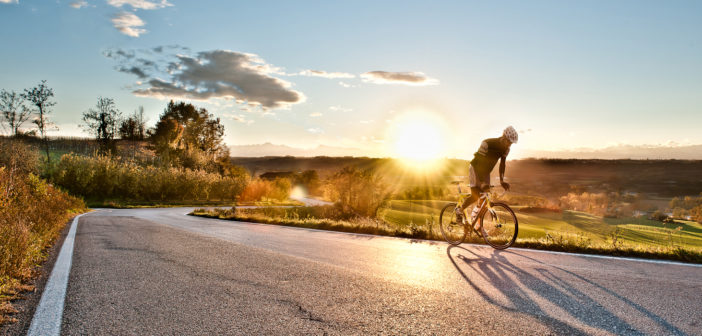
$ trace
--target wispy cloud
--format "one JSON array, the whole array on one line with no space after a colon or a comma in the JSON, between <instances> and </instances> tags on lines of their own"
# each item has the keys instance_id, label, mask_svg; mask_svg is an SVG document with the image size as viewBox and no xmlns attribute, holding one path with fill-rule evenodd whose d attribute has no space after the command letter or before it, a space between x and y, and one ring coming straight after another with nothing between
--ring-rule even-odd
<instances>
[{"instance_id":1,"label":"wispy cloud","mask_svg":"<svg viewBox=\"0 0 702 336\"><path fill-rule=\"evenodd\" d=\"M347 113L353 111L353 109L349 108L345 108L339 105L335 105L337 106L330 106L329 109L331 111L338 112L342 112Z\"/></svg>"},{"instance_id":2,"label":"wispy cloud","mask_svg":"<svg viewBox=\"0 0 702 336\"><path fill-rule=\"evenodd\" d=\"M216 99L234 99L238 104L268 109L285 108L304 101L305 95L290 88L293 84L272 76L278 72L277 67L267 63L258 55L225 50L202 51L192 56L184 54L185 48L177 47L182 51L166 56L164 51L155 56L151 51L125 51L120 49L106 50L104 55L117 61L116 70L134 75L142 82L142 86L133 91L134 95L161 98L173 98L203 100Z\"/></svg>"},{"instance_id":3,"label":"wispy cloud","mask_svg":"<svg viewBox=\"0 0 702 336\"><path fill-rule=\"evenodd\" d=\"M89 5L87 1L83 0L78 0L80 1L74 1L70 3L70 5L72 8L79 9L85 7L86 7Z\"/></svg>"},{"instance_id":4,"label":"wispy cloud","mask_svg":"<svg viewBox=\"0 0 702 336\"><path fill-rule=\"evenodd\" d=\"M18 3L18 0L0 0L0 3L8 4L13 3Z\"/></svg>"},{"instance_id":5,"label":"wispy cloud","mask_svg":"<svg viewBox=\"0 0 702 336\"><path fill-rule=\"evenodd\" d=\"M437 79L428 77L423 72L397 72L375 71L371 71L360 75L364 82L379 84L398 84L414 86L419 86L436 85L440 82Z\"/></svg>"},{"instance_id":6,"label":"wispy cloud","mask_svg":"<svg viewBox=\"0 0 702 336\"><path fill-rule=\"evenodd\" d=\"M302 76L319 77L332 79L337 78L355 78L356 76L352 74L348 73L340 72L330 72L318 70L304 70L300 72L297 74Z\"/></svg>"},{"instance_id":7,"label":"wispy cloud","mask_svg":"<svg viewBox=\"0 0 702 336\"><path fill-rule=\"evenodd\" d=\"M166 0L157 1L139 0L107 0L108 4L115 7L120 8L124 6L130 6L135 9L151 10L163 8L168 7L173 5Z\"/></svg>"},{"instance_id":8,"label":"wispy cloud","mask_svg":"<svg viewBox=\"0 0 702 336\"><path fill-rule=\"evenodd\" d=\"M254 123L254 120L248 119L245 115L241 114L225 113L223 113L222 116L229 119L248 125Z\"/></svg>"},{"instance_id":9,"label":"wispy cloud","mask_svg":"<svg viewBox=\"0 0 702 336\"><path fill-rule=\"evenodd\" d=\"M353 88L358 87L358 85L354 85L346 83L347 82L339 81L338 84L343 87L348 88Z\"/></svg>"},{"instance_id":10,"label":"wispy cloud","mask_svg":"<svg viewBox=\"0 0 702 336\"><path fill-rule=\"evenodd\" d=\"M309 114L310 117L319 117L323 116L323 114L318 112L313 113Z\"/></svg>"},{"instance_id":11,"label":"wispy cloud","mask_svg":"<svg viewBox=\"0 0 702 336\"><path fill-rule=\"evenodd\" d=\"M139 27L143 27L146 23L134 13L124 11L115 15L112 20L114 27L124 34L133 37L138 37L142 34L147 32L147 30ZM174 6L166 0L157 1L141 0L107 0L107 3L112 6L118 8L129 6L134 10L153 10ZM76 9L88 4L84 1L80 0L70 4Z\"/></svg>"},{"instance_id":12,"label":"wispy cloud","mask_svg":"<svg viewBox=\"0 0 702 336\"><path fill-rule=\"evenodd\" d=\"M134 37L138 37L142 34L147 32L147 29L137 28L144 26L145 22L140 19L139 17L132 13L126 12L120 12L113 17L112 22L115 28L124 34L130 36Z\"/></svg>"},{"instance_id":13,"label":"wispy cloud","mask_svg":"<svg viewBox=\"0 0 702 336\"><path fill-rule=\"evenodd\" d=\"M315 134L321 134L325 132L322 129L318 128L309 128L306 130L310 133Z\"/></svg>"}]
</instances>

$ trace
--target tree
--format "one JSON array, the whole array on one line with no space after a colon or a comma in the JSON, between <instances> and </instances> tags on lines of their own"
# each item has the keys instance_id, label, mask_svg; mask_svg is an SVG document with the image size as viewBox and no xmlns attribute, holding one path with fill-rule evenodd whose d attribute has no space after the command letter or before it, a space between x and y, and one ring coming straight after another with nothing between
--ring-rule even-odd
<instances>
[{"instance_id":1,"label":"tree","mask_svg":"<svg viewBox=\"0 0 702 336\"><path fill-rule=\"evenodd\" d=\"M31 117L31 109L24 105L24 99L21 94L19 94L13 91L9 92L3 89L0 93L0 109L4 123L8 125L9 130L12 135L16 136L20 134L20 128L24 122L25 122Z\"/></svg>"},{"instance_id":2,"label":"tree","mask_svg":"<svg viewBox=\"0 0 702 336\"><path fill-rule=\"evenodd\" d=\"M100 151L104 153L110 152L114 150L114 138L117 132L117 126L121 118L121 112L116 108L114 100L110 98L98 97L96 106L83 113L84 129L93 134L100 145Z\"/></svg>"},{"instance_id":3,"label":"tree","mask_svg":"<svg viewBox=\"0 0 702 336\"><path fill-rule=\"evenodd\" d=\"M52 106L56 105L56 103L50 99L55 96L53 90L46 85L46 80L42 80L37 86L30 89L25 89L23 94L20 95L38 109L38 117L33 121L37 126L41 137L43 141L47 159L47 164L51 164L50 160L48 139L46 133L49 127L51 127L51 123L48 119L48 115L51 111Z\"/></svg>"},{"instance_id":4,"label":"tree","mask_svg":"<svg viewBox=\"0 0 702 336\"><path fill-rule=\"evenodd\" d=\"M154 128L149 131L150 140L155 150L166 162L177 163L188 168L205 168L209 170L219 169L217 165L218 159L229 155L223 143L224 128L219 119L210 114L203 108L197 108L193 105L182 102L176 103L170 101Z\"/></svg>"},{"instance_id":5,"label":"tree","mask_svg":"<svg viewBox=\"0 0 702 336\"><path fill-rule=\"evenodd\" d=\"M120 123L119 131L119 135L121 139L132 140L140 141L145 139L146 133L145 127L146 121L144 118L144 110L141 105L134 113Z\"/></svg>"}]
</instances>

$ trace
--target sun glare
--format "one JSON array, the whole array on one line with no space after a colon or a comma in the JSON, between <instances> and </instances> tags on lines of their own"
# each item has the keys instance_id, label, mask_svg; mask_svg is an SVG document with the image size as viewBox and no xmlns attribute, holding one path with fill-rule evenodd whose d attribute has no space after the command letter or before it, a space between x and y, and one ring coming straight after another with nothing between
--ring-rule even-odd
<instances>
[{"instance_id":1,"label":"sun glare","mask_svg":"<svg viewBox=\"0 0 702 336\"><path fill-rule=\"evenodd\" d=\"M392 155L400 158L412 165L424 167L431 165L438 159L446 155L445 141L447 127L439 115L425 111L409 111L392 120L389 132L392 146Z\"/></svg>"}]
</instances>

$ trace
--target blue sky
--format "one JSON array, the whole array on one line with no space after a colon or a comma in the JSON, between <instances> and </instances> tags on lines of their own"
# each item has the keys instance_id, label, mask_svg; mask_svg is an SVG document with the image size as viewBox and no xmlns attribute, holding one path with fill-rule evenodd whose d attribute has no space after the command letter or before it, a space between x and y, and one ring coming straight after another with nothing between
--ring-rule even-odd
<instances>
[{"instance_id":1,"label":"blue sky","mask_svg":"<svg viewBox=\"0 0 702 336\"><path fill-rule=\"evenodd\" d=\"M300 147L324 145L360 148L360 154L393 155L393 140L409 114L444 135L442 155L469 157L483 138L497 136L505 126L512 125L523 133L513 153L528 149L544 150L603 147L614 144L702 144L702 2L694 1L431 1L356 1L344 3L331 1L258 1L254 2L153 0L19 1L0 0L0 88L19 91L46 79L57 95L53 119L60 129L52 134L80 135L80 114L95 104L98 96L112 97L125 114L143 105L151 122L155 122L169 98L189 100L222 118L226 128L225 140L232 145L270 142ZM232 67L225 69L206 68L217 54ZM141 78L126 70L136 68L141 70L158 69ZM164 71L170 63L179 66L170 72ZM115 57L117 50L133 58ZM327 77L309 76L312 70Z\"/></svg>"}]
</instances>

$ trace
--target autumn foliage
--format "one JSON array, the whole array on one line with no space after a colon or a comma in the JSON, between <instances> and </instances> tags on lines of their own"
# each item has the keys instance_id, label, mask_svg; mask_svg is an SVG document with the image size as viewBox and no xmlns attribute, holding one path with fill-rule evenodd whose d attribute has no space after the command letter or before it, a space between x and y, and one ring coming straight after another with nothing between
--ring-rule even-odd
<instances>
[{"instance_id":1,"label":"autumn foliage","mask_svg":"<svg viewBox=\"0 0 702 336\"><path fill-rule=\"evenodd\" d=\"M34 174L37 156L34 149L20 143L7 141L0 144L0 306L9 307L3 300L16 297L18 288L27 287L21 283L28 281L36 271L36 267L46 258L46 250L57 238L59 234L72 215L85 209L83 201L71 196L48 183ZM6 317L0 314L0 324Z\"/></svg>"}]
</instances>

